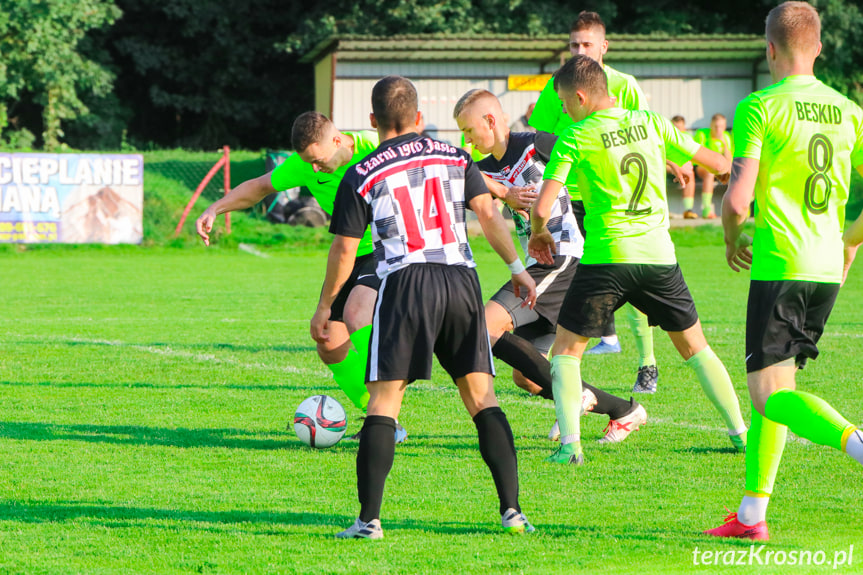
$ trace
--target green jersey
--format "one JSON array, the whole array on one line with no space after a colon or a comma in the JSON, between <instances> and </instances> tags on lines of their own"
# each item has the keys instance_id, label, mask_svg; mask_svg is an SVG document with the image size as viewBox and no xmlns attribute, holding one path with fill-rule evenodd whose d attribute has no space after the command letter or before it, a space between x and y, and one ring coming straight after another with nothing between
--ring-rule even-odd
<instances>
[{"instance_id":1,"label":"green jersey","mask_svg":"<svg viewBox=\"0 0 863 575\"><path fill-rule=\"evenodd\" d=\"M843 269L843 246L842 235L852 167L863 165L863 112L860 107L812 76L803 75L789 77L747 97L738 105L735 116L734 143L737 157L759 160L759 170L755 188L756 215L751 280L793 280L840 283Z\"/></svg>"},{"instance_id":2,"label":"green jersey","mask_svg":"<svg viewBox=\"0 0 863 575\"><path fill-rule=\"evenodd\" d=\"M695 141L706 148L723 155L725 154L726 150L730 153L733 151L733 147L731 138L728 132L723 132L719 139L712 138L710 128L696 130L694 137Z\"/></svg>"},{"instance_id":3,"label":"green jersey","mask_svg":"<svg viewBox=\"0 0 863 575\"><path fill-rule=\"evenodd\" d=\"M582 121L572 125L557 142L543 178L565 183L573 172L584 201L586 237L582 264L623 263L673 265L676 261L673 244L670 238L666 189L666 157L679 165L689 161L700 147L692 138L676 129L667 119L648 111L629 111L615 107L595 112Z\"/></svg>"},{"instance_id":4,"label":"green jersey","mask_svg":"<svg viewBox=\"0 0 863 575\"><path fill-rule=\"evenodd\" d=\"M302 160L298 153L294 153L275 169L271 172L271 184L278 192L301 186L307 187L321 207L327 214L332 215L336 192L340 182L347 169L360 161L379 146L379 139L377 133L372 131L362 131L360 132L344 132L354 139L354 153L349 163L339 168L333 173L315 172L312 166ZM368 227L359 244L356 256L362 256L373 252L373 246L371 232Z\"/></svg>"},{"instance_id":5,"label":"green jersey","mask_svg":"<svg viewBox=\"0 0 863 575\"><path fill-rule=\"evenodd\" d=\"M552 133L561 136L573 122L569 116L563 112L562 104L553 86L554 78L551 78L541 93L529 120L529 124L538 130ZM648 110L647 100L633 76L618 71L604 64L608 85L609 95L616 100L617 107L629 110ZM574 172L567 185L572 200L581 200L581 194L576 181Z\"/></svg>"}]
</instances>

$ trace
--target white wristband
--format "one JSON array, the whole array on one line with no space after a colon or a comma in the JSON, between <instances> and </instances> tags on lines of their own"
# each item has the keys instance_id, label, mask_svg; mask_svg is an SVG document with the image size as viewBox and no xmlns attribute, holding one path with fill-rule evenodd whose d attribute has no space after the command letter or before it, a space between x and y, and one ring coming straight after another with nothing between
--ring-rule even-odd
<instances>
[{"instance_id":1,"label":"white wristband","mask_svg":"<svg viewBox=\"0 0 863 575\"><path fill-rule=\"evenodd\" d=\"M516 260L508 264L507 265L512 275L516 275L522 273L526 269L522 261L518 257Z\"/></svg>"}]
</instances>

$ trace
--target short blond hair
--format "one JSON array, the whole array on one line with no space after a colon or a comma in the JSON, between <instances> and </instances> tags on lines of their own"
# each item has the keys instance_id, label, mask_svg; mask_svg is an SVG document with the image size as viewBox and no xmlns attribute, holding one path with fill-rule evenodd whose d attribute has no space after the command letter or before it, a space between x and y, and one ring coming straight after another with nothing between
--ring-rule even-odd
<instances>
[{"instance_id":1,"label":"short blond hair","mask_svg":"<svg viewBox=\"0 0 863 575\"><path fill-rule=\"evenodd\" d=\"M453 118L456 119L461 115L464 110L473 104L485 100L490 99L490 101L499 102L496 96L488 90L482 89L472 89L465 93L458 101L455 106L453 114Z\"/></svg>"},{"instance_id":2,"label":"short blond hair","mask_svg":"<svg viewBox=\"0 0 863 575\"><path fill-rule=\"evenodd\" d=\"M766 39L775 45L778 50L789 53L805 52L817 49L821 35L821 22L817 10L807 2L797 1L787 1L772 9L768 14L766 21Z\"/></svg>"}]
</instances>

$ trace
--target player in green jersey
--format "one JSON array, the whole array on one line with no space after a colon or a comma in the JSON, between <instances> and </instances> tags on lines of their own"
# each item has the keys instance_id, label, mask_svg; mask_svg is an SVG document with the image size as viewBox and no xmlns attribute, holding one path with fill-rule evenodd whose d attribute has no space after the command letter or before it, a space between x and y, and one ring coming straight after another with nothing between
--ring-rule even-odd
<instances>
[{"instance_id":1,"label":"player in green jersey","mask_svg":"<svg viewBox=\"0 0 863 575\"><path fill-rule=\"evenodd\" d=\"M732 145L730 137L726 131L727 121L724 115L716 113L712 116L709 128L697 130L694 136L695 141L714 151L723 155L730 162L732 158ZM713 205L713 195L715 184L714 175L699 165L695 169L696 174L702 181L702 218L715 219L716 215ZM684 211L684 218L691 219L698 217L689 205L688 209Z\"/></svg>"},{"instance_id":2,"label":"player in green jersey","mask_svg":"<svg viewBox=\"0 0 863 575\"><path fill-rule=\"evenodd\" d=\"M859 219L846 231L843 245L843 229L852 167L863 173L863 109L816 79L812 68L820 50L820 19L814 7L804 2L786 2L771 10L766 21L767 58L774 84L747 97L738 105L735 116L735 154L730 185L722 203L727 262L734 271L751 268L745 346L747 381L753 406L746 465L745 493L737 513L730 513L723 525L705 533L717 536L768 540L766 512L788 430L815 443L841 449L863 464L863 434L818 396L796 390L795 373L805 360L819 355L816 346L849 266L863 237L863 220ZM752 197L757 204L754 241L742 232Z\"/></svg>"},{"instance_id":3,"label":"player in green jersey","mask_svg":"<svg viewBox=\"0 0 863 575\"><path fill-rule=\"evenodd\" d=\"M647 100L634 78L603 64L603 57L608 49L605 24L596 12L582 11L571 26L569 50L572 56L586 55L601 65L606 73L610 97L615 98L617 107L633 110L647 109ZM658 374L653 348L653 334L646 317L631 306L626 306L626 312L635 340L639 356L639 368L633 393L653 393L657 390ZM530 118L530 125L541 131L551 132L560 137L573 122L564 112L551 79L545 86ZM613 314L601 335L600 342L587 353L616 353L620 351L620 346L615 330ZM573 173L571 179L567 184L576 218L582 233L586 236L584 225L584 207ZM683 178L676 165L669 164L678 178Z\"/></svg>"},{"instance_id":4,"label":"player in green jersey","mask_svg":"<svg viewBox=\"0 0 863 575\"><path fill-rule=\"evenodd\" d=\"M341 132L325 115L315 112L306 112L296 119L292 128L292 145L297 152L271 172L242 183L206 209L196 222L196 229L206 245L209 245L209 234L217 216L227 212L251 208L270 194L300 186L308 188L326 214L332 213L337 188L345 171L378 147L378 135L373 131ZM380 281L375 272L371 234L368 228L357 249L357 264L349 281L333 306L327 342L317 344L318 355L331 371L336 382L356 407L365 411L369 396L364 383L372 316ZM403 441L407 434L400 426L396 431L397 441Z\"/></svg>"},{"instance_id":5,"label":"player in green jersey","mask_svg":"<svg viewBox=\"0 0 863 575\"><path fill-rule=\"evenodd\" d=\"M728 173L726 158L699 145L661 116L645 111L630 111L615 107L608 93L606 76L598 63L585 56L576 56L555 73L555 88L574 123L558 141L546 170L540 195L532 211L529 253L541 263L551 262L555 243L547 227L551 207L562 185L574 171L584 201L586 235L584 253L559 314L556 338L553 347L552 371L555 406L561 430L561 448L547 460L556 463L577 463L581 460L579 411L572 408L574 394L580 394L580 361L590 337L595 337L611 314L627 301L646 314L651 324L666 330L682 358L695 370L702 387L723 418L735 447L745 449L745 428L734 389L723 364L707 344L693 302L677 263L669 232L665 175L666 157L679 164L692 159L718 173Z\"/></svg>"}]
</instances>

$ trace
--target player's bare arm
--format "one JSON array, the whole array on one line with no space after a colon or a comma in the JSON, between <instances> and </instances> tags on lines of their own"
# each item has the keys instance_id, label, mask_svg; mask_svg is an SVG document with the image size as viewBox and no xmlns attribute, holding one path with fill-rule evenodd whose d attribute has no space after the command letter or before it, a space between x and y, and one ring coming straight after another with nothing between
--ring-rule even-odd
<instances>
[{"instance_id":1,"label":"player's bare arm","mask_svg":"<svg viewBox=\"0 0 863 575\"><path fill-rule=\"evenodd\" d=\"M477 216L486 239L495 251L511 269L514 294L524 300L524 306L534 307L537 295L535 282L525 269L517 253L510 233L500 213L494 206L490 195L482 194L470 199L470 208ZM520 266L520 272L514 266Z\"/></svg>"},{"instance_id":2,"label":"player's bare arm","mask_svg":"<svg viewBox=\"0 0 863 575\"><path fill-rule=\"evenodd\" d=\"M361 239L339 235L335 235L328 255L327 270L318 306L312 319L310 328L311 336L316 342L321 343L328 341L329 337L327 333L331 307L342 287L349 278L355 262L357 249Z\"/></svg>"},{"instance_id":3,"label":"player's bare arm","mask_svg":"<svg viewBox=\"0 0 863 575\"><path fill-rule=\"evenodd\" d=\"M673 180L677 183L681 189L684 188L689 181L688 175L684 173L678 165L673 162L666 160L666 171L673 176Z\"/></svg>"},{"instance_id":4,"label":"player's bare arm","mask_svg":"<svg viewBox=\"0 0 863 575\"><path fill-rule=\"evenodd\" d=\"M563 185L555 180L543 180L542 187L531 214L531 235L528 245L529 255L534 258L540 263L550 265L554 262L553 257L556 252L554 238L547 228L547 223L550 217L552 207Z\"/></svg>"},{"instance_id":5,"label":"player's bare arm","mask_svg":"<svg viewBox=\"0 0 863 575\"><path fill-rule=\"evenodd\" d=\"M209 245L209 234L217 216L229 212L246 209L254 206L268 195L276 192L271 183L271 174L267 173L259 177L244 182L236 187L222 198L210 205L196 221L196 231L206 245Z\"/></svg>"},{"instance_id":6,"label":"player's bare arm","mask_svg":"<svg viewBox=\"0 0 863 575\"><path fill-rule=\"evenodd\" d=\"M505 200L508 190L506 186L494 180L488 176L484 173L482 173L482 177L487 187L491 193L494 197L501 200Z\"/></svg>"},{"instance_id":7,"label":"player's bare arm","mask_svg":"<svg viewBox=\"0 0 863 575\"><path fill-rule=\"evenodd\" d=\"M752 253L750 247L752 243L752 238L741 232L749 212L749 207L754 195L754 191L759 168L759 160L752 158L735 158L732 164L730 182L722 204L722 219L726 248L726 259L730 268L736 272L750 268L752 261Z\"/></svg>"},{"instance_id":8,"label":"player's bare arm","mask_svg":"<svg viewBox=\"0 0 863 575\"><path fill-rule=\"evenodd\" d=\"M844 263L842 279L842 284L844 285L849 270L856 256L858 248L863 241L863 215L861 215L850 227L846 229L843 235L844 251ZM863 176L863 165L855 167L859 173Z\"/></svg>"}]
</instances>

